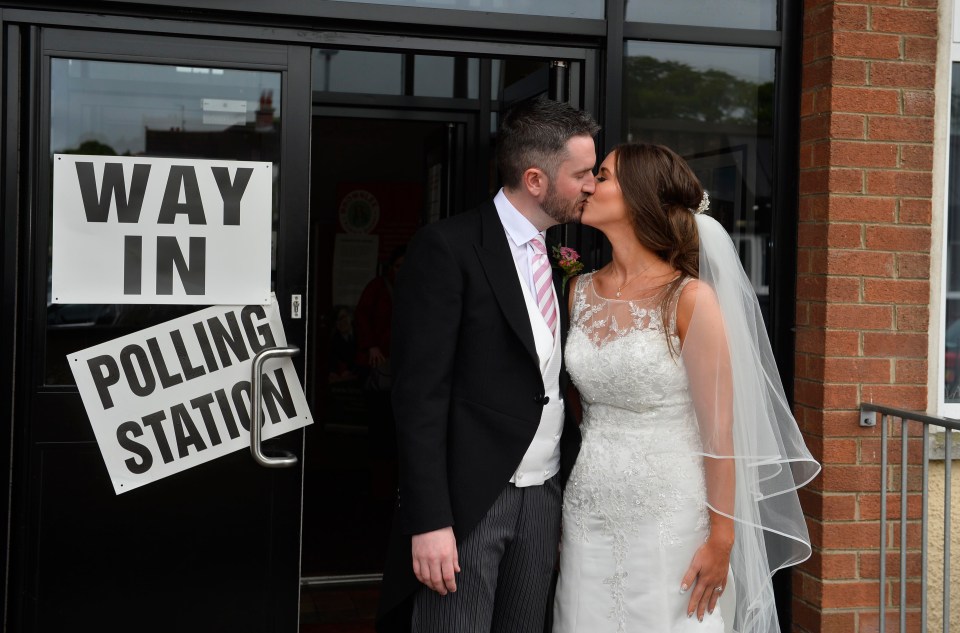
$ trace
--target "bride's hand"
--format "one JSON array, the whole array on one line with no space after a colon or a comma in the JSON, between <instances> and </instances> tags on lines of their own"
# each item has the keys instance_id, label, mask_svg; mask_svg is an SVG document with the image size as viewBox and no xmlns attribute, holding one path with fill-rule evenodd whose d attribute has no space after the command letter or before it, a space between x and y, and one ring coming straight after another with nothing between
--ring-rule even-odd
<instances>
[{"instance_id":1,"label":"bride's hand","mask_svg":"<svg viewBox=\"0 0 960 633\"><path fill-rule=\"evenodd\" d=\"M733 544L732 529L728 537L725 530L715 530L695 554L682 582L681 594L693 588L687 608L688 617L696 616L702 622L705 612L712 613L726 585L731 551Z\"/></svg>"}]
</instances>

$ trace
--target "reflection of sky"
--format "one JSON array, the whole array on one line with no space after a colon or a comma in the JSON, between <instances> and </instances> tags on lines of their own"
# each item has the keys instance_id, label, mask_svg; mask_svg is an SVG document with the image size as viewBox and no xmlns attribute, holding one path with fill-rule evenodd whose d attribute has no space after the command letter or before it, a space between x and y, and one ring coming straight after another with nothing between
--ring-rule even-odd
<instances>
[{"instance_id":1,"label":"reflection of sky","mask_svg":"<svg viewBox=\"0 0 960 633\"><path fill-rule=\"evenodd\" d=\"M750 29L776 29L777 4L776 0L626 0L626 17L628 21Z\"/></svg>"},{"instance_id":2,"label":"reflection of sky","mask_svg":"<svg viewBox=\"0 0 960 633\"><path fill-rule=\"evenodd\" d=\"M263 90L273 90L273 107L277 117L280 111L280 73L131 63L54 59L51 66L52 117L51 147L54 152L75 148L83 142L94 140L109 146L119 153L142 154L145 150L145 130L165 130L177 128L189 131L220 131L240 122L253 123ZM239 101L245 103L247 114L234 116L229 122L210 123L210 111L204 123L203 99Z\"/></svg>"},{"instance_id":3,"label":"reflection of sky","mask_svg":"<svg viewBox=\"0 0 960 633\"><path fill-rule=\"evenodd\" d=\"M604 15L604 0L343 0L357 3L400 6L469 10L531 15L603 19Z\"/></svg>"},{"instance_id":4,"label":"reflection of sky","mask_svg":"<svg viewBox=\"0 0 960 633\"><path fill-rule=\"evenodd\" d=\"M665 43L638 41L628 41L627 48L627 56L649 56L664 61L673 61L685 64L697 70L717 70L725 72L737 78L759 84L774 81L775 55L773 50L737 47Z\"/></svg>"}]
</instances>

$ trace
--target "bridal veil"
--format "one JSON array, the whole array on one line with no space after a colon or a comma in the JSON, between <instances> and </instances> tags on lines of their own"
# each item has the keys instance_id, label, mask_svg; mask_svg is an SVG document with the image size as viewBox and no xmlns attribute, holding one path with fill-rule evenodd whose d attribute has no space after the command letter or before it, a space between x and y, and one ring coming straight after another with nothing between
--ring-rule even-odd
<instances>
[{"instance_id":1,"label":"bridal veil","mask_svg":"<svg viewBox=\"0 0 960 633\"><path fill-rule=\"evenodd\" d=\"M696 303L680 355L687 373L701 435L709 508L735 520L735 541L730 562L736 586L735 632L742 633L766 633L779 630L770 577L778 569L805 561L811 554L810 540L796 490L815 477L820 468L806 447L785 396L753 286L742 268L735 246L724 228L715 219L698 212L696 218L700 243L699 276Z\"/></svg>"}]
</instances>

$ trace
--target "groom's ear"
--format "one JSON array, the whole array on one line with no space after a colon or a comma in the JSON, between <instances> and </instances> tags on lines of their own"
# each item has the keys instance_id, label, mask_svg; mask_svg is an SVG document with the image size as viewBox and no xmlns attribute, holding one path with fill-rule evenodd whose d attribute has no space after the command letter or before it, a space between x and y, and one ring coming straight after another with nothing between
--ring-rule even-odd
<instances>
[{"instance_id":1,"label":"groom's ear","mask_svg":"<svg viewBox=\"0 0 960 633\"><path fill-rule=\"evenodd\" d=\"M538 199L547 191L548 181L547 177L544 171L535 167L531 167L524 171L522 178L522 185L531 196Z\"/></svg>"}]
</instances>

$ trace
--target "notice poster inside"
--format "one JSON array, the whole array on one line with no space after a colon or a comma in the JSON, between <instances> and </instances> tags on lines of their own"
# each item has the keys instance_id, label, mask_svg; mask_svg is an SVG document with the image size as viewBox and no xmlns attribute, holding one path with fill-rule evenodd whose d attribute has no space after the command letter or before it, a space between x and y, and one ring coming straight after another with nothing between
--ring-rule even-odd
<instances>
[{"instance_id":1,"label":"notice poster inside","mask_svg":"<svg viewBox=\"0 0 960 633\"><path fill-rule=\"evenodd\" d=\"M55 154L54 159L52 279L51 303L241 305L270 302L273 164L262 162Z\"/></svg>"},{"instance_id":2,"label":"notice poster inside","mask_svg":"<svg viewBox=\"0 0 960 633\"><path fill-rule=\"evenodd\" d=\"M117 495L250 446L251 375L253 358L262 349L287 345L275 300L268 305L229 306L211 307L67 356ZM285 358L266 361L262 375L263 440L312 424L312 418L292 361Z\"/></svg>"}]
</instances>

